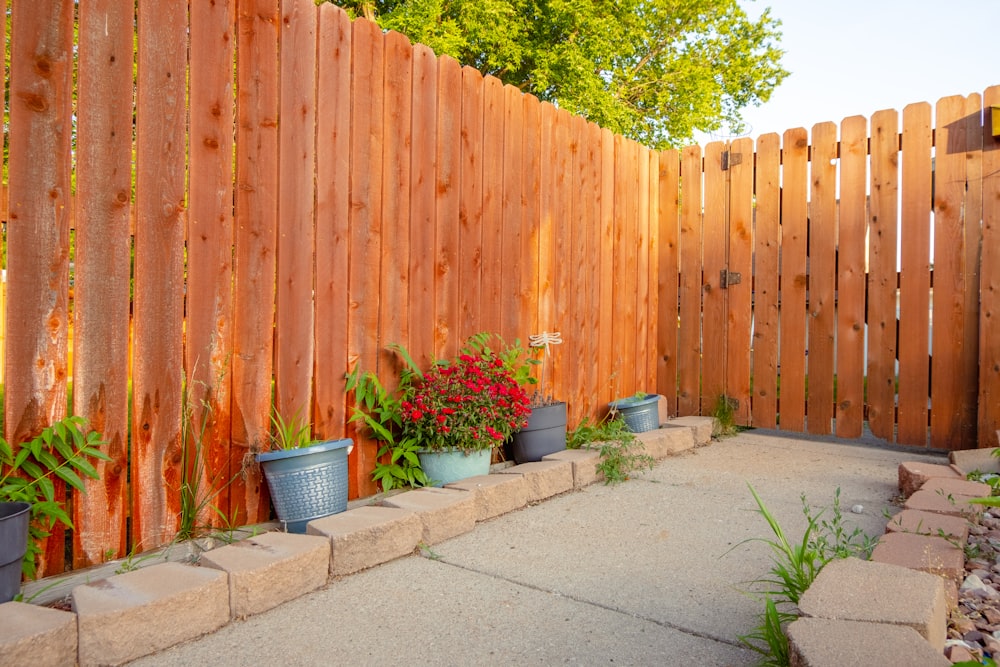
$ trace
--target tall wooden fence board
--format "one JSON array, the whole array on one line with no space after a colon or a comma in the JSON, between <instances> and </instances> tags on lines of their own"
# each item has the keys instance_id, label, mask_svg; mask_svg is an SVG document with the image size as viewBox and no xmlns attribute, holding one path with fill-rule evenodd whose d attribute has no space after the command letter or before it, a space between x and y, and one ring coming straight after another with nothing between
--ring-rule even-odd
<instances>
[{"instance_id":1,"label":"tall wooden fence board","mask_svg":"<svg viewBox=\"0 0 1000 667\"><path fill-rule=\"evenodd\" d=\"M86 480L86 493L74 498L74 523L89 525L89 531L74 531L74 568L102 562L109 555L123 557L127 549L128 383L131 235L129 224L131 197L132 101L114 93L132 84L132 28L135 12L132 3L109 2L85 3L80 9L77 174L77 203L73 324L73 413L85 417L93 429L103 434L107 444L102 448L113 460L96 464L99 480Z\"/></svg>"},{"instance_id":2,"label":"tall wooden fence board","mask_svg":"<svg viewBox=\"0 0 1000 667\"><path fill-rule=\"evenodd\" d=\"M138 7L137 34L130 31L133 7L96 0L74 12L48 1L13 9L8 184L2 193L8 278L4 347L5 435L17 443L63 415L71 376L74 408L107 436L111 460L74 506L73 563L83 565L169 541L176 531L183 469L182 424L199 424L203 397L210 407L207 481L217 481L213 503L239 523L262 521L270 515L266 490L252 454L268 446L272 408L311 419L315 436L356 438L349 464L351 497L372 495L377 444L349 421L353 400L345 391L344 373L361 367L394 387L399 360L387 345L402 343L421 364L453 353L468 335L482 330L525 342L531 333L563 331L565 343L552 350L544 389L569 403L571 425L605 415L608 400L646 390L663 394L671 414L708 414L725 395L743 424L856 438L866 430L894 444L947 448L996 445L999 346L988 323L996 312L997 146L990 124L998 88L938 102L891 110L849 119L812 128L662 152L652 151L365 21L308 0L227 0L190 8L176 1ZM59 569L63 546L58 537L47 545L43 572ZM81 61L77 82L71 77L74 48Z\"/></svg>"}]
</instances>

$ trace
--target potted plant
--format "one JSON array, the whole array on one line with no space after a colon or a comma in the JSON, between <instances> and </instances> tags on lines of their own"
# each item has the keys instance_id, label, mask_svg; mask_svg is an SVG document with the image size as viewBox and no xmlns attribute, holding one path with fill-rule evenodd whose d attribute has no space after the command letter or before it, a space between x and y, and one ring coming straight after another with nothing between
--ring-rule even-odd
<instances>
[{"instance_id":1,"label":"potted plant","mask_svg":"<svg viewBox=\"0 0 1000 667\"><path fill-rule=\"evenodd\" d=\"M634 395L613 401L609 405L612 412L620 414L631 432L637 433L659 429L659 408L658 403L660 398L659 394L647 394L637 391Z\"/></svg>"},{"instance_id":2,"label":"potted plant","mask_svg":"<svg viewBox=\"0 0 1000 667\"><path fill-rule=\"evenodd\" d=\"M526 424L529 411L529 397L516 379L512 368L488 346L489 335L481 334L470 339L458 356L450 361L439 361L414 381L401 401L403 435L417 439L422 448L417 454L423 472L439 486L466 477L488 473L493 449L500 446L517 430Z\"/></svg>"},{"instance_id":3,"label":"potted plant","mask_svg":"<svg viewBox=\"0 0 1000 667\"><path fill-rule=\"evenodd\" d=\"M256 459L262 466L276 514L287 532L304 533L309 521L346 510L348 494L348 471L347 458L353 447L353 441L348 438L316 441L311 438L310 425L299 417L299 413L286 420L276 410L272 418L274 432L271 439L272 450L256 454Z\"/></svg>"},{"instance_id":4,"label":"potted plant","mask_svg":"<svg viewBox=\"0 0 1000 667\"><path fill-rule=\"evenodd\" d=\"M567 434L567 406L565 402L556 400L546 389L545 380L545 362L550 358L550 346L562 343L561 334L557 332L545 332L529 337L529 345L536 349L543 349L543 359L541 365L539 389L531 394L530 411L526 425L514 433L510 448L511 454L516 463L539 461L545 456L565 449ZM527 360L529 364L538 360Z\"/></svg>"},{"instance_id":5,"label":"potted plant","mask_svg":"<svg viewBox=\"0 0 1000 667\"><path fill-rule=\"evenodd\" d=\"M84 431L86 420L72 415L44 429L41 433L20 446L16 454L6 440L0 437L0 603L10 601L18 595L22 577L34 579L36 571L36 557L40 552L39 541L49 536L56 521L72 529L72 523L63 502L55 499L54 478L61 479L78 492L85 492L81 475L96 479L98 474L90 459L112 460L98 448L104 443L99 433Z\"/></svg>"},{"instance_id":6,"label":"potted plant","mask_svg":"<svg viewBox=\"0 0 1000 667\"><path fill-rule=\"evenodd\" d=\"M363 422L376 438L384 442L373 476L385 490L399 486L441 485L467 477L488 473L493 449L503 444L513 432L526 423L529 399L503 354L494 353L489 344L492 334L477 334L469 339L454 360L436 360L427 371L421 371L403 347L395 344L391 346L406 362L394 395L385 388L373 373L356 370L348 378L348 390L354 391L358 405L351 420Z\"/></svg>"}]
</instances>

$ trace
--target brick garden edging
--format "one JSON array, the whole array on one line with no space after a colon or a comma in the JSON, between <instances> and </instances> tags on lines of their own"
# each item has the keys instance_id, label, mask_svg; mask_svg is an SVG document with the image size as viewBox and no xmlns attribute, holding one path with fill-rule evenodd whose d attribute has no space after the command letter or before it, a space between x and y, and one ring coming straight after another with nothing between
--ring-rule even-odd
<instances>
[{"instance_id":1,"label":"brick garden edging","mask_svg":"<svg viewBox=\"0 0 1000 667\"><path fill-rule=\"evenodd\" d=\"M375 504L357 503L345 512L311 522L305 535L269 532L203 553L200 565L160 563L75 587L72 594L74 611L62 611L20 602L0 603L0 652L6 664L30 664L34 667L118 665L217 630L231 620L257 614L331 583L340 577L413 553L421 543L430 545L472 530L477 523L601 480L595 469L600 455L594 450L568 450L545 457L542 462L511 466L485 476L465 479L440 489L416 489L385 498ZM668 421L660 429L636 435L646 453L658 460L710 442L714 421L707 417L685 417Z\"/></svg>"},{"instance_id":2,"label":"brick garden edging","mask_svg":"<svg viewBox=\"0 0 1000 667\"><path fill-rule=\"evenodd\" d=\"M996 471L998 462L989 449L951 452L950 465L904 462L898 466L899 490L906 499L902 510L891 518L869 561L854 559L830 562L799 601L802 616L787 627L792 667L857 664L951 665L944 653L949 611L957 605L958 589L965 575L965 552L953 543L963 544L968 540L969 522L982 508L967 503L967 499L991 495L989 485L966 481L966 473L976 469Z\"/></svg>"}]
</instances>

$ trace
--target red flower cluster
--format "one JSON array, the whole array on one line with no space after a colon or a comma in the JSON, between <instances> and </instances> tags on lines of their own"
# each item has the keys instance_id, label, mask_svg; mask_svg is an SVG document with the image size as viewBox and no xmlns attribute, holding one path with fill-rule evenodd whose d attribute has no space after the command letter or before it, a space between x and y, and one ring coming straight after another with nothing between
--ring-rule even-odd
<instances>
[{"instance_id":1,"label":"red flower cluster","mask_svg":"<svg viewBox=\"0 0 1000 667\"><path fill-rule=\"evenodd\" d=\"M451 362L438 362L410 387L401 402L404 435L417 438L429 450L456 448L468 451L486 449L499 445L515 431L525 426L530 409L530 398L516 381L510 368L499 358L488 349L474 354L461 354Z\"/></svg>"}]
</instances>

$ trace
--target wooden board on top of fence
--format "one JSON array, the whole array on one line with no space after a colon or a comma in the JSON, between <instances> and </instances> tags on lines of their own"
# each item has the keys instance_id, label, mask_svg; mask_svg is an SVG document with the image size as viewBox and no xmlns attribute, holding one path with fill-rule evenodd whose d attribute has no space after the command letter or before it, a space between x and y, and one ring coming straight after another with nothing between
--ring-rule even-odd
<instances>
[{"instance_id":1,"label":"wooden board on top of fence","mask_svg":"<svg viewBox=\"0 0 1000 667\"><path fill-rule=\"evenodd\" d=\"M459 339L464 340L481 330L482 288L482 261L483 257L482 234L483 208L483 134L484 88L483 77L478 71L470 67L463 68L461 138L462 143L459 217L461 228L459 258L460 288L460 304Z\"/></svg>"},{"instance_id":2,"label":"wooden board on top of fence","mask_svg":"<svg viewBox=\"0 0 1000 667\"><path fill-rule=\"evenodd\" d=\"M728 269L740 275L742 279L727 288L727 308L728 318L726 360L726 395L736 402L734 418L738 424L750 425L751 348L753 264L753 182L754 178L753 143L750 138L740 138L731 143L729 210L729 249Z\"/></svg>"},{"instance_id":3,"label":"wooden board on top of fence","mask_svg":"<svg viewBox=\"0 0 1000 667\"><path fill-rule=\"evenodd\" d=\"M350 264L347 287L349 295L348 328L348 361L355 360L363 371L376 371L382 378L392 374L394 370L382 368L381 341L373 343L371 333L379 331L380 281L383 230L382 195L384 116L384 35L375 23L356 19L353 24L352 47L352 87L353 91L351 121L349 220L348 252ZM370 438L359 434L353 454L357 457L356 482L359 496L374 494L376 488L371 478L378 447ZM431 56L419 59L433 72L434 62ZM416 74L417 54L419 50L414 48L414 78ZM433 113L430 113L430 134L433 141ZM433 302L427 312L429 332ZM384 288L398 289L399 285L394 283ZM431 353L429 341L423 352ZM433 176L426 187L433 188ZM433 156L432 150L425 155Z\"/></svg>"},{"instance_id":4,"label":"wooden board on top of fence","mask_svg":"<svg viewBox=\"0 0 1000 667\"><path fill-rule=\"evenodd\" d=\"M233 447L247 453L254 449L268 447L272 400L273 324L275 289L277 205L278 105L278 32L280 24L277 7L265 0L256 0L238 5L237 109L235 214L240 223L235 226L233 354L232 364L233 380L231 438ZM246 478L235 476L230 492L239 526L267 520L270 510L266 486L259 466L248 467Z\"/></svg>"},{"instance_id":5,"label":"wooden board on top of fence","mask_svg":"<svg viewBox=\"0 0 1000 667\"><path fill-rule=\"evenodd\" d=\"M836 215L837 197L837 126L830 121L813 126L810 180L809 261L808 330L808 386L807 427L810 434L832 434L834 410L836 311L835 299L836 287L837 221Z\"/></svg>"},{"instance_id":6,"label":"wooden board on top of fence","mask_svg":"<svg viewBox=\"0 0 1000 667\"><path fill-rule=\"evenodd\" d=\"M442 55L438 60L438 85L435 186L435 206L436 238L434 258L435 269L434 348L437 358L452 358L463 342L458 337L460 277L458 273L460 245L459 201L461 192L461 135L462 72L458 60Z\"/></svg>"},{"instance_id":7,"label":"wooden board on top of fence","mask_svg":"<svg viewBox=\"0 0 1000 667\"><path fill-rule=\"evenodd\" d=\"M907 333L898 337L899 383L897 441L901 444L926 446L928 433L929 358L930 256L930 223L932 155L931 108L926 102L907 106L903 109L900 243L899 331Z\"/></svg>"},{"instance_id":8,"label":"wooden board on top of fence","mask_svg":"<svg viewBox=\"0 0 1000 667\"><path fill-rule=\"evenodd\" d=\"M839 227L837 269L837 377L836 434L841 437L860 437L864 418L864 384L866 269L867 245L867 185L868 143L867 120L859 115L844 120L841 125Z\"/></svg>"},{"instance_id":9,"label":"wooden board on top of fence","mask_svg":"<svg viewBox=\"0 0 1000 667\"><path fill-rule=\"evenodd\" d=\"M677 415L678 302L679 260L679 201L678 192L679 182L680 156L677 150L669 150L660 154L658 164L657 231L658 313L655 322L657 333L656 351L657 367L657 393L666 398L668 415Z\"/></svg>"},{"instance_id":10,"label":"wooden board on top of fence","mask_svg":"<svg viewBox=\"0 0 1000 667\"><path fill-rule=\"evenodd\" d=\"M504 86L496 77L486 76L484 82L483 153L482 252L482 287L480 325L482 331L499 332L501 328L501 314L499 306L505 287L502 283L503 187L504 116Z\"/></svg>"},{"instance_id":11,"label":"wooden board on top of fence","mask_svg":"<svg viewBox=\"0 0 1000 667\"><path fill-rule=\"evenodd\" d=\"M231 93L234 76L234 44L231 35L235 18L235 1L227 0L213 3L197 3L191 6L190 46L189 151L189 199L187 241L187 273L185 347L189 419L200 442L193 442L196 469L204 467L202 484L214 495L211 504L227 518L231 515L229 484L234 466L238 471L244 451L230 448L230 430L232 333L233 143L234 102ZM198 508L201 525L219 525L221 517L208 506Z\"/></svg>"},{"instance_id":12,"label":"wooden board on top of fence","mask_svg":"<svg viewBox=\"0 0 1000 667\"><path fill-rule=\"evenodd\" d=\"M73 6L46 0L31 5L23 4L13 9L13 32L11 60L11 97L10 118L11 137L9 163L10 205L7 232L8 333L5 364L5 438L16 447L66 415L68 363L70 184L71 153L73 42ZM42 576L63 571L65 534L61 524L54 525L51 537L43 543L38 575ZM57 501L65 498L63 481L52 479Z\"/></svg>"},{"instance_id":13,"label":"wooden board on top of fence","mask_svg":"<svg viewBox=\"0 0 1000 667\"><path fill-rule=\"evenodd\" d=\"M808 208L807 197L808 135L803 127L785 131L783 141L781 205L780 292L780 367L779 427L786 430L802 431L805 427L806 340Z\"/></svg>"},{"instance_id":14,"label":"wooden board on top of fence","mask_svg":"<svg viewBox=\"0 0 1000 667\"><path fill-rule=\"evenodd\" d=\"M681 187L680 236L679 241L680 262L678 354L677 359L678 381L678 416L700 415L701 358L702 230L702 159L700 146L689 146L682 150L680 177Z\"/></svg>"},{"instance_id":15,"label":"wooden board on top of fence","mask_svg":"<svg viewBox=\"0 0 1000 667\"><path fill-rule=\"evenodd\" d=\"M280 77L281 85L279 139L279 199L275 336L275 400L277 409L284 419L310 419L311 395L314 350L313 268L314 262L314 183L316 96L315 90L317 14L313 3L298 0L282 4Z\"/></svg>"},{"instance_id":16,"label":"wooden board on top of fence","mask_svg":"<svg viewBox=\"0 0 1000 667\"><path fill-rule=\"evenodd\" d=\"M868 382L869 424L873 434L890 442L894 441L895 406L896 320L896 289L897 285L896 258L898 175L898 113L894 110L879 111L872 117L870 147L871 163L870 231L868 321Z\"/></svg>"},{"instance_id":17,"label":"wooden board on top of fence","mask_svg":"<svg viewBox=\"0 0 1000 667\"><path fill-rule=\"evenodd\" d=\"M761 136L757 141L756 154L754 229L754 262L752 280L753 331L752 348L753 389L751 421L754 426L773 429L777 424L777 384L779 337L778 297L779 279L779 252L781 180L780 165L781 156L780 137L773 133Z\"/></svg>"},{"instance_id":18,"label":"wooden board on top of fence","mask_svg":"<svg viewBox=\"0 0 1000 667\"><path fill-rule=\"evenodd\" d=\"M1000 327L991 326L1000 316L1000 142L993 140L992 131L994 124L1000 120L997 109L1000 105L1000 85L986 89L983 100L984 106L982 182L983 212L983 232L980 283L981 297L979 355L980 361L978 431L978 447L1000 447L996 434L1000 424Z\"/></svg>"},{"instance_id":19,"label":"wooden board on top of fence","mask_svg":"<svg viewBox=\"0 0 1000 667\"><path fill-rule=\"evenodd\" d=\"M79 569L127 554L128 368L131 243L129 224L131 195L131 136L116 129L130 125L133 111L132 98L114 95L114 91L133 86L132 60L123 56L132 52L134 6L120 2L100 12L89 2L79 8L79 54L80 62L77 122L77 204L73 317L73 414L87 418L90 428L102 434L106 444L101 448L113 460L93 462L100 478L85 480L86 492L75 497L73 505L73 567Z\"/></svg>"},{"instance_id":20,"label":"wooden board on top of fence","mask_svg":"<svg viewBox=\"0 0 1000 667\"><path fill-rule=\"evenodd\" d=\"M187 51L187 15L185 7L152 7L154 3L141 0L138 10L138 63L136 139L136 219L134 273L133 425L131 471L132 497L132 544L143 550L154 548L172 539L176 531L182 470L181 440L183 355L182 347L184 263L184 230L181 203L185 197L185 77L177 75L185 70ZM179 202L176 207L164 207L164 202Z\"/></svg>"},{"instance_id":21,"label":"wooden board on top of fence","mask_svg":"<svg viewBox=\"0 0 1000 667\"><path fill-rule=\"evenodd\" d=\"M321 106L317 115L316 176L315 363L312 417L315 437L326 439L346 436L347 403L344 375L348 370L348 314L349 219L351 76L351 24L345 12L329 3L319 6L317 97ZM409 40L396 33L389 33L385 41L403 47L386 72L408 72ZM408 124L408 106L397 99L388 107L403 115ZM404 197L398 187L383 198L383 207ZM357 463L357 456L349 458L349 492L358 492L351 484L351 460ZM409 100L409 79L405 73L401 76L406 86L405 101ZM396 313L403 307L394 303ZM386 85L387 97L392 89Z\"/></svg>"},{"instance_id":22,"label":"wooden board on top of fence","mask_svg":"<svg viewBox=\"0 0 1000 667\"><path fill-rule=\"evenodd\" d=\"M933 280L933 331L948 333L932 337L931 406L931 446L944 449L957 448L962 440L962 398L964 394L964 379L958 369L962 368L963 349L966 339L965 324L962 314L965 302L965 234L962 212L965 197L966 149L965 100L957 95L939 100L936 109L935 157L933 190L934 196L934 237Z\"/></svg>"},{"instance_id":23,"label":"wooden board on top of fence","mask_svg":"<svg viewBox=\"0 0 1000 667\"><path fill-rule=\"evenodd\" d=\"M704 160L703 285L702 307L703 311L702 352L704 362L702 370L701 410L709 414L726 391L725 383L727 314L727 290L723 288L720 271L728 271L727 256L729 241L729 230L727 224L728 175L723 169L723 160L730 161L729 145L723 142L712 142L706 145Z\"/></svg>"}]
</instances>

